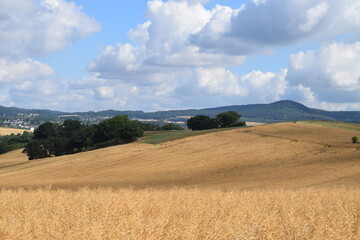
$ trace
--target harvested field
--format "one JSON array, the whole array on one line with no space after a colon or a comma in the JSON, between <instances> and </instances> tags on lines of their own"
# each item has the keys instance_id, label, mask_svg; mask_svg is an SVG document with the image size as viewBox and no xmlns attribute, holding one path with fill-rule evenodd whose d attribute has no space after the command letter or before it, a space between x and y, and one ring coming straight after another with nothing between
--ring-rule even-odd
<instances>
[{"instance_id":1,"label":"harvested field","mask_svg":"<svg viewBox=\"0 0 360 240\"><path fill-rule=\"evenodd\" d=\"M140 142L55 158L30 161L18 150L0 156L0 239L234 239L238 240L269 239L360 239L360 144L351 143L351 136L360 135L358 131L329 126L298 123L282 123L208 133L155 145Z\"/></svg>"},{"instance_id":2,"label":"harvested field","mask_svg":"<svg viewBox=\"0 0 360 240\"><path fill-rule=\"evenodd\" d=\"M19 158L19 151L6 154L0 156L0 187L38 187L51 185L55 188L104 187L120 188L124 187L145 188L149 187L162 188L167 188L175 186L189 188L200 188L205 187L242 190L267 189L292 189L316 186L332 187L337 186L360 186L360 144L351 144L351 136L360 135L359 131L324 127L299 123L280 123L211 133L187 138L156 145L136 143L54 158L31 161L27 161L25 155Z\"/></svg>"},{"instance_id":3,"label":"harvested field","mask_svg":"<svg viewBox=\"0 0 360 240\"><path fill-rule=\"evenodd\" d=\"M10 128L0 127L0 134L1 136L5 135L9 135L13 133L16 134L20 133L21 135L24 131L28 131L30 130L20 129Z\"/></svg>"}]
</instances>

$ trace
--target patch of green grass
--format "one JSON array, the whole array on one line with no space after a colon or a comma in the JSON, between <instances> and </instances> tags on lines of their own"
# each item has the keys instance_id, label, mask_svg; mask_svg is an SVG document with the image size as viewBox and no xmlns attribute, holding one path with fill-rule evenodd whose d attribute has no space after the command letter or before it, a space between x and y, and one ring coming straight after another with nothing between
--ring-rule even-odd
<instances>
[{"instance_id":1,"label":"patch of green grass","mask_svg":"<svg viewBox=\"0 0 360 240\"><path fill-rule=\"evenodd\" d=\"M301 123L305 124L314 125L325 127L339 128L343 129L360 131L360 124L358 123L347 123L341 122L323 121L302 121Z\"/></svg>"},{"instance_id":2,"label":"patch of green grass","mask_svg":"<svg viewBox=\"0 0 360 240\"><path fill-rule=\"evenodd\" d=\"M145 131L144 136L140 141L140 142L150 144L154 144L154 145L176 140L177 140L189 137L201 135L209 133L227 130L231 130L229 128L226 128L222 129L213 129L197 131L184 130L178 131L160 131L146 132ZM235 128L230 128L233 129Z\"/></svg>"}]
</instances>

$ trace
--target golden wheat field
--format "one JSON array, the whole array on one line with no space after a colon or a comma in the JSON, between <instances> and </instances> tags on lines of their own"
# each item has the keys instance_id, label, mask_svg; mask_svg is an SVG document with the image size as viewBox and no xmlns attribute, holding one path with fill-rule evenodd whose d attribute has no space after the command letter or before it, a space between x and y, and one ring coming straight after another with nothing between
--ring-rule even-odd
<instances>
[{"instance_id":1,"label":"golden wheat field","mask_svg":"<svg viewBox=\"0 0 360 240\"><path fill-rule=\"evenodd\" d=\"M0 127L0 136L13 134L18 134L18 133L22 134L25 131L27 130L21 129L10 128ZM29 131L28 129L27 131Z\"/></svg>"},{"instance_id":2,"label":"golden wheat field","mask_svg":"<svg viewBox=\"0 0 360 240\"><path fill-rule=\"evenodd\" d=\"M360 218L360 190L336 189L329 190L319 189L256 191L227 191L204 189L183 189L174 188L165 190L155 189L134 190L130 189L115 190L107 189L81 189L77 191L63 190L1 190L0 195L0 239L141 239L248 239L297 239L301 240L316 239L332 239L355 240L360 238L359 222Z\"/></svg>"},{"instance_id":3,"label":"golden wheat field","mask_svg":"<svg viewBox=\"0 0 360 240\"><path fill-rule=\"evenodd\" d=\"M351 136L360 136L359 131L296 123L280 123L211 133L187 138L156 145L145 144L140 142L72 155L40 160L28 161L21 151L14 151L0 156L0 239L240 239L360 239L360 144L351 144Z\"/></svg>"},{"instance_id":4,"label":"golden wheat field","mask_svg":"<svg viewBox=\"0 0 360 240\"><path fill-rule=\"evenodd\" d=\"M313 186L360 186L360 145L351 143L351 137L360 132L355 131L294 123L281 123L212 133L173 141L158 145L135 143L60 157L32 161L28 161L25 155L20 150L6 154L0 156L0 187L39 187L51 185L55 188L104 187L120 188L125 187L143 188L150 187L205 187L240 190L297 188Z\"/></svg>"}]
</instances>

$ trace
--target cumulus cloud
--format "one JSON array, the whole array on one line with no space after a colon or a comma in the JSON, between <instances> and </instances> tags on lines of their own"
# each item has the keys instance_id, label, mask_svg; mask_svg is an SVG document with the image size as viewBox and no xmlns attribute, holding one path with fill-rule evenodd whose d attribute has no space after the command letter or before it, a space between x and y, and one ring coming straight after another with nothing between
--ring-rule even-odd
<instances>
[{"instance_id":1,"label":"cumulus cloud","mask_svg":"<svg viewBox=\"0 0 360 240\"><path fill-rule=\"evenodd\" d=\"M239 84L238 77L230 71L223 68L218 68L208 69L200 68L195 70L195 76L198 82L198 87L210 94L233 95L243 96L247 94L245 89Z\"/></svg>"},{"instance_id":2,"label":"cumulus cloud","mask_svg":"<svg viewBox=\"0 0 360 240\"><path fill-rule=\"evenodd\" d=\"M15 98L23 106L53 108L61 109L63 105L69 110L86 110L100 110L107 108L139 110L158 110L176 108L201 107L248 103L271 102L287 98L298 100L311 106L332 109L349 109L359 107L360 97L359 92L360 70L359 43L342 43L338 42L323 44L321 49L296 53L290 56L288 69L275 70L271 72L261 71L261 67L246 74L237 74L235 69L245 63L247 55L260 52L267 52L274 46L288 46L307 40L319 40L323 42L330 42L341 34L360 34L360 3L356 0L287 0L253 0L235 9L230 7L218 5L212 8L207 8L207 0L156 0L148 1L146 15L147 21L129 30L128 35L129 41L107 46L88 65L89 75L79 80L56 80L52 78L53 72L49 66L31 59L64 48L100 29L99 24L88 16L75 4L62 0L24 0L21 5L18 0L0 0L0 41L6 43L0 47L0 84L12 85L9 98L0 98L4 102ZM20 5L18 9L14 8L14 4ZM43 90L36 88L41 84ZM30 74L34 78L25 78Z\"/></svg>"},{"instance_id":3,"label":"cumulus cloud","mask_svg":"<svg viewBox=\"0 0 360 240\"><path fill-rule=\"evenodd\" d=\"M112 87L118 89L115 94L102 94L110 97L114 100L118 98L143 100L147 98L167 108L175 108L179 105L193 107L195 97L199 107L204 102L209 104L225 100L240 101L270 102L281 99L287 85L285 79L286 71L284 70L279 73L273 73L257 71L241 76L230 71L229 67L238 66L244 63L245 57L241 55L222 53L215 51L202 51L192 40L197 34L208 32L210 36L203 36L211 44L211 37L217 36L221 37L225 33L231 30L231 21L234 16L241 13L244 8L233 9L229 7L217 5L212 9L206 9L201 1L166 1L155 0L148 2L148 9L146 15L149 20L130 30L128 34L133 43L119 43L114 46L107 46L88 66L89 71L97 74L99 78L105 79L111 82ZM125 92L120 89L129 89L131 85L135 87L136 91ZM266 1L258 1L257 5L267 4ZM141 108L145 107L143 101Z\"/></svg>"},{"instance_id":4,"label":"cumulus cloud","mask_svg":"<svg viewBox=\"0 0 360 240\"><path fill-rule=\"evenodd\" d=\"M36 107L47 108L59 108L62 104L68 106L75 105L83 100L89 90L78 89L76 92L71 89L68 82L53 78L55 74L51 67L34 59L45 56L55 51L60 50L73 44L77 41L87 37L93 33L100 30L100 26L98 22L84 13L81 8L72 2L61 0L0 0L0 84L7 93L0 97L1 104L22 106L32 108Z\"/></svg>"},{"instance_id":5,"label":"cumulus cloud","mask_svg":"<svg viewBox=\"0 0 360 240\"><path fill-rule=\"evenodd\" d=\"M19 62L14 62L3 59L0 58L0 83L10 83L35 80L44 79L54 74L53 70L47 65L40 62L29 59L24 60Z\"/></svg>"},{"instance_id":6,"label":"cumulus cloud","mask_svg":"<svg viewBox=\"0 0 360 240\"><path fill-rule=\"evenodd\" d=\"M93 19L82 12L81 8L74 3L63 0L0 0L0 56L14 57L21 58L25 56L30 57L41 56L68 46L80 39L85 38L95 32L100 30L99 24Z\"/></svg>"},{"instance_id":7,"label":"cumulus cloud","mask_svg":"<svg viewBox=\"0 0 360 240\"><path fill-rule=\"evenodd\" d=\"M205 8L203 1L170 0L166 2L159 0L148 1L147 21L130 30L128 35L132 43L119 43L114 46L108 46L88 65L88 69L99 77L111 82L112 86L119 86L115 94L106 94L111 99L126 102L130 99L151 99L155 102L171 108L170 102L184 106L196 103L220 104L224 101L241 103L262 102L271 102L290 96L304 102L316 103L333 101L334 94L339 97L345 91L357 88L356 69L360 69L356 64L346 64L342 67L340 63L346 60L358 61L356 57L347 56L345 49L333 49L334 53L327 53L329 49L324 48L321 52L313 51L295 54L289 58L289 70L284 69L276 73L271 72L253 71L241 76L230 71L230 67L238 66L244 63L246 54L267 50L271 46L289 45L307 39L325 39L342 33L353 32L358 26L358 17L352 11L360 6L356 0L326 0L320 1L310 0L304 1L254 0L235 9L225 6L217 5L211 9ZM325 94L320 93L326 86L332 90ZM344 55L334 62L339 51ZM125 93L119 89L132 89L137 89ZM325 61L335 58L331 66ZM321 71L318 70L321 60L324 64ZM351 100L355 96L351 96L341 101Z\"/></svg>"},{"instance_id":8,"label":"cumulus cloud","mask_svg":"<svg viewBox=\"0 0 360 240\"><path fill-rule=\"evenodd\" d=\"M287 70L283 69L278 73L257 71L253 71L241 77L241 81L243 86L247 88L248 93L247 97L249 102L255 102L268 103L281 100L286 92L288 85L287 80L286 82Z\"/></svg>"},{"instance_id":9,"label":"cumulus cloud","mask_svg":"<svg viewBox=\"0 0 360 240\"><path fill-rule=\"evenodd\" d=\"M312 50L304 52L299 52L290 56L286 78L285 79L288 86L282 97L286 99L290 99L298 101L310 107L336 111L353 110L359 110L360 104L360 47L360 42L346 43L335 42L323 45L317 50Z\"/></svg>"},{"instance_id":10,"label":"cumulus cloud","mask_svg":"<svg viewBox=\"0 0 360 240\"><path fill-rule=\"evenodd\" d=\"M351 102L360 102L360 42L350 43L347 44L334 42L323 46L318 50L313 51L301 52L291 55L289 59L289 70L287 79L292 86L301 86L308 91L312 90L312 95L316 96L321 101L338 103Z\"/></svg>"},{"instance_id":11,"label":"cumulus cloud","mask_svg":"<svg viewBox=\"0 0 360 240\"><path fill-rule=\"evenodd\" d=\"M18 82L35 80L44 79L53 75L54 73L52 69L47 65L40 62L28 59L21 61L11 61L4 59L0 59L0 83L11 83Z\"/></svg>"},{"instance_id":12,"label":"cumulus cloud","mask_svg":"<svg viewBox=\"0 0 360 240\"><path fill-rule=\"evenodd\" d=\"M102 78L114 79L130 81L135 78L141 82L153 82L158 83L160 79L165 79L169 78L168 74L172 75L177 72L182 72L184 68L211 67L216 66L220 67L235 66L244 62L244 56L230 56L222 54L212 53L202 53L197 46L189 44L189 38L194 34L198 33L210 20L214 16L215 12L208 10L198 1L171 1L165 2L158 0L148 1L148 9L146 15L149 20L146 22L129 31L128 35L135 44L125 43L119 43L115 46L107 46L102 53L91 62L88 67L89 71L99 73ZM217 30L223 27L218 25Z\"/></svg>"},{"instance_id":13,"label":"cumulus cloud","mask_svg":"<svg viewBox=\"0 0 360 240\"><path fill-rule=\"evenodd\" d=\"M222 34L210 27L215 22L219 22L219 18L214 18L197 34L193 35L192 42L198 46L204 51L213 51L224 52L230 54L247 54L257 52L266 52L270 47L277 46L282 46L294 44L304 40L312 39L325 40L331 39L340 34L360 34L360 26L359 13L360 7L359 1L355 0L308 0L304 1L292 0L285 1L281 0L272 0L264 1L256 0L245 5L237 11L228 11L228 17L221 18L221 22L229 26Z\"/></svg>"},{"instance_id":14,"label":"cumulus cloud","mask_svg":"<svg viewBox=\"0 0 360 240\"><path fill-rule=\"evenodd\" d=\"M113 99L114 97L114 91L112 87L106 86L102 86L96 89L96 94L98 98L103 99Z\"/></svg>"}]
</instances>

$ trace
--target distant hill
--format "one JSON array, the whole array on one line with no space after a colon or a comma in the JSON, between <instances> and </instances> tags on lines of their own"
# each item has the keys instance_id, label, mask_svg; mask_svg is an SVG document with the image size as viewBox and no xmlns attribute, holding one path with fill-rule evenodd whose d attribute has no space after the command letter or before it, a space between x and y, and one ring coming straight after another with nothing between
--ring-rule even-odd
<instances>
[{"instance_id":1,"label":"distant hill","mask_svg":"<svg viewBox=\"0 0 360 240\"><path fill-rule=\"evenodd\" d=\"M351 122L360 123L360 111L326 111L317 109L309 108L299 103L292 101L286 100L269 104L265 104L243 105L222 107L216 108L204 109L203 111L213 112L213 114L220 112L232 110L241 113L244 118L251 119L255 121L266 122L296 121L303 120L325 120L332 121Z\"/></svg>"},{"instance_id":2,"label":"distant hill","mask_svg":"<svg viewBox=\"0 0 360 240\"><path fill-rule=\"evenodd\" d=\"M237 105L220 107L200 109L176 110L152 112L147 113L142 111L125 111L109 110L96 112L92 111L88 112L79 112L71 113L47 110L27 109L0 106L0 116L15 117L25 115L38 118L58 118L66 116L72 117L76 116L81 119L95 118L112 117L118 115L127 115L133 119L153 119L161 121L169 120L178 121L185 121L189 116L200 115L207 115L212 117L218 114L218 113L231 110L240 113L245 121L272 122L308 120L322 120L348 122L360 123L360 111L326 111L317 109L309 108L299 103L293 101L286 100L268 104Z\"/></svg>"}]
</instances>

